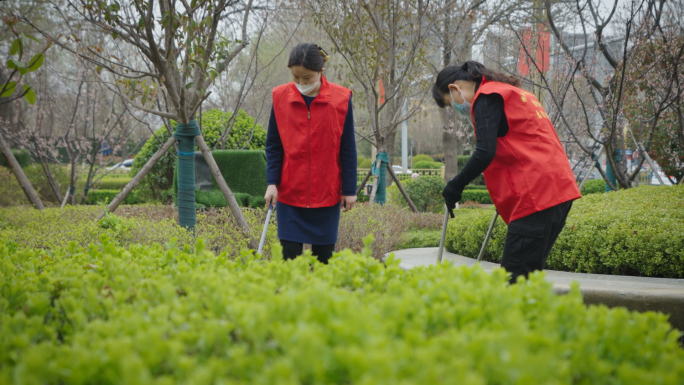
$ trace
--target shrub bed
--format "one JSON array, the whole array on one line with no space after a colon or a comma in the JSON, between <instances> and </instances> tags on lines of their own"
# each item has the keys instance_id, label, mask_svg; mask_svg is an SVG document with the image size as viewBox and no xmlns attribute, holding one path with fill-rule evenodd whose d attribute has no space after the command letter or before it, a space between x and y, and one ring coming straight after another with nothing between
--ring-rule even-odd
<instances>
[{"instance_id":1,"label":"shrub bed","mask_svg":"<svg viewBox=\"0 0 684 385\"><path fill-rule=\"evenodd\" d=\"M27 247L46 249L57 247L67 247L71 242L84 247L105 235L122 245L137 244L150 245L154 243L167 244L173 243L181 247L187 243L193 243L193 235L177 225L177 209L171 206L142 204L138 205L122 205L113 213L109 213L106 223L99 224L94 220L103 210L99 206L67 206L62 210L49 208L41 211L28 207L16 207L0 209L0 240L12 241ZM441 228L442 216L438 214L422 213L417 214L391 205L379 205L357 204L354 209L341 215L337 250L348 248L359 252L363 247L362 238L371 233L375 238L372 248L373 257L380 258L390 251L397 250L407 230ZM247 238L240 230L229 208L213 208L208 206L197 213L195 235L206 240L206 248L216 252L237 253L248 244ZM258 240L261 235L266 214L266 209L243 208L243 213L251 231L252 238ZM269 227L264 254L270 256L270 242L277 242L277 226L275 214ZM261 200L257 207L265 207L262 197L252 197L252 207L255 201Z\"/></svg>"},{"instance_id":2,"label":"shrub bed","mask_svg":"<svg viewBox=\"0 0 684 385\"><path fill-rule=\"evenodd\" d=\"M0 279L3 283L3 295L0 301L0 382L30 384L284 384L646 384L679 384L684 376L684 351L677 346L678 333L671 328L663 314L629 312L622 308L586 307L576 286L567 295L557 296L541 274L534 274L527 283L509 286L501 268L489 274L479 267L439 266L403 271L394 258L382 263L366 256L343 251L326 266L306 257L286 262L275 252L274 261L264 263L244 252L234 260L204 250L202 239L182 251L157 245L117 247L104 236L99 244L50 251L26 249L0 241Z\"/></svg>"},{"instance_id":3,"label":"shrub bed","mask_svg":"<svg viewBox=\"0 0 684 385\"><path fill-rule=\"evenodd\" d=\"M194 234L177 225L177 210L171 206L151 205L121 205L115 213L109 213L100 223L94 219L102 212L102 207L90 206L67 206L63 209L47 209L40 211L30 208L14 207L0 210L0 239L36 249L68 248L71 244L83 247L98 240L101 236L106 236L120 245L140 244L148 246L157 243L170 247L182 248L185 244L193 244L195 235L205 239L207 248L216 253L225 252L233 256L248 245L248 239L241 231L229 209L208 209L197 213L197 223ZM261 235L265 218L265 210L244 209L243 213L251 231L251 237L258 240ZM264 254L270 256L270 243L276 241L277 226L271 225L268 230L268 236Z\"/></svg>"},{"instance_id":4,"label":"shrub bed","mask_svg":"<svg viewBox=\"0 0 684 385\"><path fill-rule=\"evenodd\" d=\"M592 194L575 201L564 229L561 233L548 260L547 269L602 274L684 278L684 190L684 186L644 186L605 194ZM471 257L477 256L493 214L494 210L461 210L460 216L449 222L446 246L449 251ZM482 259L499 263L506 231L505 224L499 218Z\"/></svg>"}]
</instances>

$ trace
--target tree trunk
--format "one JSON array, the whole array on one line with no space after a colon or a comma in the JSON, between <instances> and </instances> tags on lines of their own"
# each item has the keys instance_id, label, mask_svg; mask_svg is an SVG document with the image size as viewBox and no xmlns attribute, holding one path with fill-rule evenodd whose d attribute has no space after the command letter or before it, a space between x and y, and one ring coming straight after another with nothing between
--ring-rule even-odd
<instances>
[{"instance_id":1,"label":"tree trunk","mask_svg":"<svg viewBox=\"0 0 684 385\"><path fill-rule=\"evenodd\" d=\"M252 249L257 250L258 244L251 234L249 226L233 194L222 175L219 168L212 155L210 150L202 136L196 136L195 140L205 159L212 173L228 204L230 209L239 225L248 238L249 247Z\"/></svg>"},{"instance_id":2,"label":"tree trunk","mask_svg":"<svg viewBox=\"0 0 684 385\"><path fill-rule=\"evenodd\" d=\"M449 180L458 174L458 156L459 152L458 149L459 145L456 133L456 123L454 118L447 108L443 108L439 110L443 129L442 143L445 167L445 180Z\"/></svg>"},{"instance_id":3,"label":"tree trunk","mask_svg":"<svg viewBox=\"0 0 684 385\"><path fill-rule=\"evenodd\" d=\"M98 220L102 219L107 212L113 212L128 195L140 182L144 177L159 160L173 145L176 141L175 137L170 137L165 143L148 161L129 183L124 187L120 193L116 195L105 211L104 211L95 219Z\"/></svg>"},{"instance_id":4,"label":"tree trunk","mask_svg":"<svg viewBox=\"0 0 684 385\"><path fill-rule=\"evenodd\" d=\"M27 198L36 209L42 210L44 207L42 202L33 188L18 162L11 151L9 144L5 140L4 136L0 133L0 149L7 160L9 166L16 177Z\"/></svg>"}]
</instances>

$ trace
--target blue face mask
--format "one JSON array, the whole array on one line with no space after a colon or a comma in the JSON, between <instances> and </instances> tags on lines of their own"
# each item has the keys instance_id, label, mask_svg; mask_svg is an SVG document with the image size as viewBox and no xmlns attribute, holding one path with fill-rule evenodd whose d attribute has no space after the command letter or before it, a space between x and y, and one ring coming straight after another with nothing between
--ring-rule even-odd
<instances>
[{"instance_id":1,"label":"blue face mask","mask_svg":"<svg viewBox=\"0 0 684 385\"><path fill-rule=\"evenodd\" d=\"M453 96L451 93L451 89L449 89L450 94L452 101L451 100L451 105L456 111L462 115L466 116L470 116L471 103L465 100L465 99L459 89L459 92L464 101L463 104L459 104L454 101Z\"/></svg>"}]
</instances>

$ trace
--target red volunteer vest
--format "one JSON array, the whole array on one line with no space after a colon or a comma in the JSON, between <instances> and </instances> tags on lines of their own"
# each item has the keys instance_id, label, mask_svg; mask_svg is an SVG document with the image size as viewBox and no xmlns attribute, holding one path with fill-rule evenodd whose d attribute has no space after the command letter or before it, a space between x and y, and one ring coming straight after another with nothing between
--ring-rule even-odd
<instances>
[{"instance_id":1,"label":"red volunteer vest","mask_svg":"<svg viewBox=\"0 0 684 385\"><path fill-rule=\"evenodd\" d=\"M499 213L506 224L518 219L568 201L580 198L580 193L566 155L555 130L542 106L532 93L505 83L489 81L483 78L482 82L474 97L473 106L479 94L500 94L504 101L504 109L509 127L508 133L503 137L498 137L495 157L483 174L489 193ZM471 107L471 119L476 121Z\"/></svg>"},{"instance_id":2,"label":"red volunteer vest","mask_svg":"<svg viewBox=\"0 0 684 385\"><path fill-rule=\"evenodd\" d=\"M328 207L339 203L341 199L341 189L340 146L351 90L329 82L321 75L321 87L319 93L311 104L309 111L301 94L292 82L273 88L273 103L276 121L283 146L284 152L280 183L278 187L278 201L292 206L312 208Z\"/></svg>"}]
</instances>

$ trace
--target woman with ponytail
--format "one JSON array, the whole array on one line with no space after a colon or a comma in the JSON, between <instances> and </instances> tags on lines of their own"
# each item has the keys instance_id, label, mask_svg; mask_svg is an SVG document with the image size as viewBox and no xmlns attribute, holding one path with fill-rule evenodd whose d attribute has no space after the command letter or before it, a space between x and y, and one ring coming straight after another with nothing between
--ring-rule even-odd
<instances>
[{"instance_id":1,"label":"woman with ponytail","mask_svg":"<svg viewBox=\"0 0 684 385\"><path fill-rule=\"evenodd\" d=\"M432 90L434 100L442 109L449 104L459 113L469 117L473 123L476 139L476 150L462 170L448 182L442 193L448 209L453 210L460 199L465 186L482 173L489 192L498 212L508 227L501 264L512 276L510 282L515 283L518 276L527 277L533 270L543 270L551 249L564 225L573 201L581 197L564 150L553 126L542 106L533 94L520 88L520 82L517 78L493 71L474 61L467 61L463 65L446 67L439 72Z\"/></svg>"},{"instance_id":2,"label":"woman with ponytail","mask_svg":"<svg viewBox=\"0 0 684 385\"><path fill-rule=\"evenodd\" d=\"M266 140L267 170L267 188L265 199L267 204L277 208L278 234L285 259L291 259L301 254L304 243L312 245L312 253L323 263L327 263L334 250L337 239L341 207L345 211L351 210L356 202L356 176L357 160L351 94L350 90L330 82L323 76L324 64L330 56L318 45L303 43L296 46L291 52L288 64L293 81L273 89L273 103Z\"/></svg>"}]
</instances>

